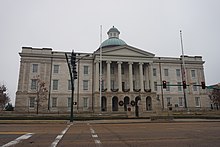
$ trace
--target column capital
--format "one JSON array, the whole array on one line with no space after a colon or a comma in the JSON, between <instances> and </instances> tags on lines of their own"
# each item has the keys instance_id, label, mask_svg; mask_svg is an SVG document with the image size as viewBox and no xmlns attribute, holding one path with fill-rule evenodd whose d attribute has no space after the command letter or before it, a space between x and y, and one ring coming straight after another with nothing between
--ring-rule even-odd
<instances>
[{"instance_id":1,"label":"column capital","mask_svg":"<svg viewBox=\"0 0 220 147\"><path fill-rule=\"evenodd\" d=\"M112 62L110 61L106 61L107 64L110 64Z\"/></svg>"},{"instance_id":2,"label":"column capital","mask_svg":"<svg viewBox=\"0 0 220 147\"><path fill-rule=\"evenodd\" d=\"M122 64L124 62L120 61L117 61L117 64Z\"/></svg>"},{"instance_id":3,"label":"column capital","mask_svg":"<svg viewBox=\"0 0 220 147\"><path fill-rule=\"evenodd\" d=\"M144 63L143 62L139 62L139 65L143 65Z\"/></svg>"},{"instance_id":4,"label":"column capital","mask_svg":"<svg viewBox=\"0 0 220 147\"><path fill-rule=\"evenodd\" d=\"M100 60L95 60L94 63L100 63Z\"/></svg>"},{"instance_id":5,"label":"column capital","mask_svg":"<svg viewBox=\"0 0 220 147\"><path fill-rule=\"evenodd\" d=\"M129 66L131 64L132 66L133 62L128 62Z\"/></svg>"},{"instance_id":6,"label":"column capital","mask_svg":"<svg viewBox=\"0 0 220 147\"><path fill-rule=\"evenodd\" d=\"M154 64L151 62L147 64L150 66L152 66Z\"/></svg>"}]
</instances>

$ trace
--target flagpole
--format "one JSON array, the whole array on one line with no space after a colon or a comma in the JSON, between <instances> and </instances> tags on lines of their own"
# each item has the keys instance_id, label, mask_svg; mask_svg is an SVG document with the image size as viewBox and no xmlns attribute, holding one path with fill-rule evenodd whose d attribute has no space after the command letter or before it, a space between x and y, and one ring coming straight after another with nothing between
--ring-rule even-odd
<instances>
[{"instance_id":1,"label":"flagpole","mask_svg":"<svg viewBox=\"0 0 220 147\"><path fill-rule=\"evenodd\" d=\"M100 83L99 81L100 87L99 85L100 89L99 87L100 91L100 111L102 111L102 25L100 25Z\"/></svg>"},{"instance_id":2,"label":"flagpole","mask_svg":"<svg viewBox=\"0 0 220 147\"><path fill-rule=\"evenodd\" d=\"M182 58L182 81L186 81L186 70L185 63L184 54L183 43L182 34L182 30L180 30L180 34L181 44ZM186 89L183 88L184 99L184 103L186 109L187 108L186 95Z\"/></svg>"}]
</instances>

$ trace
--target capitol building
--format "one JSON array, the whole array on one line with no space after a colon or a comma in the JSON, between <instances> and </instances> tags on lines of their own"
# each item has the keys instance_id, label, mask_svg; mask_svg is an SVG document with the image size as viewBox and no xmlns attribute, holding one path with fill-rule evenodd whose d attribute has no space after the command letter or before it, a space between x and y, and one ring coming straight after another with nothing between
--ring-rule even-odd
<instances>
[{"instance_id":1,"label":"capitol building","mask_svg":"<svg viewBox=\"0 0 220 147\"><path fill-rule=\"evenodd\" d=\"M195 111L199 110L210 109L210 101L208 96L206 90L201 88L201 82L205 81L203 61L201 56L195 56L165 57L158 57L154 54L146 51L148 49L142 49L131 46L119 38L120 32L114 25L107 33L108 37L93 53L80 53L76 52L77 66L77 78L74 82L74 103L73 110L75 114L98 114L121 115L128 115L136 117L141 116L148 116L155 113L163 111L184 111L188 110ZM65 52L59 51L55 51L50 48L43 48L23 47L20 53L20 69L18 83L18 88L16 94L15 111L29 113L53 113L66 114L70 112L71 106L71 82L67 62L65 56ZM185 62L185 73L186 89L183 89L183 57ZM39 88L43 82L43 93ZM166 81L166 88L163 87L163 81ZM69 57L72 52L67 52Z\"/></svg>"}]
</instances>

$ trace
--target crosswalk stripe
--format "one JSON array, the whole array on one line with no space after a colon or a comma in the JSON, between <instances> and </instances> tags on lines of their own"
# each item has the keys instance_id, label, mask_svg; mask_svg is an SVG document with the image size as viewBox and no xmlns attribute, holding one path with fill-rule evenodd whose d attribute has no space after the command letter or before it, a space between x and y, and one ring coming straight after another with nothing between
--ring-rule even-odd
<instances>
[{"instance_id":1,"label":"crosswalk stripe","mask_svg":"<svg viewBox=\"0 0 220 147\"><path fill-rule=\"evenodd\" d=\"M25 134L8 143L2 146L2 147L6 147L13 146L17 144L23 140L30 138L34 133L28 133L26 134Z\"/></svg>"},{"instance_id":2,"label":"crosswalk stripe","mask_svg":"<svg viewBox=\"0 0 220 147\"><path fill-rule=\"evenodd\" d=\"M51 145L51 147L56 147L61 139L62 139L63 135L65 134L72 124L69 125L56 137L54 141Z\"/></svg>"}]
</instances>

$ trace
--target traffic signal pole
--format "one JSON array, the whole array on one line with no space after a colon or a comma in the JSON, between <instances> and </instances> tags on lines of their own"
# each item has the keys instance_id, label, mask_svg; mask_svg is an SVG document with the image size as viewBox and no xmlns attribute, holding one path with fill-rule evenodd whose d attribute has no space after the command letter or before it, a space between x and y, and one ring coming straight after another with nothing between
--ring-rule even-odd
<instances>
[{"instance_id":1,"label":"traffic signal pole","mask_svg":"<svg viewBox=\"0 0 220 147\"><path fill-rule=\"evenodd\" d=\"M74 66L72 71L71 69L71 68L67 54L66 52L65 55L69 71L71 82L71 91L72 89L71 96L71 111L70 118L70 122L73 122L73 107L74 93L74 87L75 73L77 71L73 71L74 70ZM74 62L75 64L75 60L73 63L73 60L77 59L75 58L74 57L74 52L72 52L71 61L72 67Z\"/></svg>"},{"instance_id":2,"label":"traffic signal pole","mask_svg":"<svg viewBox=\"0 0 220 147\"><path fill-rule=\"evenodd\" d=\"M77 80L77 75L76 64L77 62L85 57L87 57L90 55L88 54L84 56L83 56L77 60L76 59L76 53L73 52L75 51L72 51L71 56L71 60L69 61L67 53L65 53L66 61L68 66L70 78L71 80L71 91L72 89L71 96L71 111L70 118L70 122L73 122L73 105L75 105L74 102L74 82L76 78ZM71 68L72 66L72 70Z\"/></svg>"}]
</instances>

